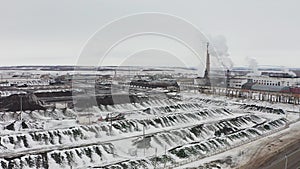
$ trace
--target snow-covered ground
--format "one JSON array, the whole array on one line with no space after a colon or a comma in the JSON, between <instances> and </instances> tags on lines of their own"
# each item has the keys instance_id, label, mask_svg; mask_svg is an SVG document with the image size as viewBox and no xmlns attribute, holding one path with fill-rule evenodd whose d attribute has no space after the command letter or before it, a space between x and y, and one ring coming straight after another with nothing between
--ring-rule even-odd
<instances>
[{"instance_id":1,"label":"snow-covered ground","mask_svg":"<svg viewBox=\"0 0 300 169\"><path fill-rule=\"evenodd\" d=\"M161 168L178 166L179 168L194 167L202 165L212 165L233 168L237 165L247 161L251 156L251 152L256 150L247 148L250 144L254 147L260 144L260 140L273 136L268 134L284 132L289 123L298 119L299 115L297 114L298 106L283 104L272 104L265 102L260 102L200 94L194 91L189 92L181 92L182 100L178 101L167 99L152 100L140 103L132 103L94 107L87 112L93 113L95 118L106 117L108 113L113 114L123 113L126 119L111 122L101 121L86 125L76 123L76 111L59 109L53 110L25 112L22 118L34 124L27 129L22 129L18 131L10 131L3 128L14 121L13 113L2 113L0 119L1 123L0 158L1 168L82 168L90 166L99 166L105 168L112 168L116 167L125 168Z\"/></svg>"},{"instance_id":2,"label":"snow-covered ground","mask_svg":"<svg viewBox=\"0 0 300 169\"><path fill-rule=\"evenodd\" d=\"M275 141L284 142L283 140L289 140L294 139L298 137L299 139L300 131L300 121L292 124L287 128L263 138L257 140L240 146L219 154L215 155L193 162L175 168L195 168L200 167L209 168L213 168L213 166L218 167L223 169L236 168L241 168L241 166L247 165L248 162L254 158L256 160L263 157L264 155L273 153L289 143L288 141L286 141L277 147L275 145ZM226 164L225 160L229 160L229 164ZM260 150L260 154L256 153ZM250 168L252 166L247 166ZM257 155L257 157L254 156Z\"/></svg>"}]
</instances>

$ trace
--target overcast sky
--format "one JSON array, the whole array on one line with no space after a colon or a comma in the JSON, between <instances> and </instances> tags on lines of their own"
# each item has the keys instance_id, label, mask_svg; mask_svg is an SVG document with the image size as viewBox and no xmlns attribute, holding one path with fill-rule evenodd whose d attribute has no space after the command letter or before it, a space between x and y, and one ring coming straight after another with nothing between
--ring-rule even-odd
<instances>
[{"instance_id":1,"label":"overcast sky","mask_svg":"<svg viewBox=\"0 0 300 169\"><path fill-rule=\"evenodd\" d=\"M12 65L69 65L76 64L77 58L82 48L86 42L99 28L113 20L124 16L142 12L159 12L171 14L185 19L198 27L201 31L210 36L223 35L226 39L230 56L235 66L247 65L246 57L255 58L260 65L279 65L291 67L300 67L300 1L296 0L249 0L245 1L235 0L209 0L205 1L197 0L193 1L159 0L125 0L121 1L113 0L102 1L70 0L34 0L7 1L1 0L0 11L0 46L1 66Z\"/></svg>"}]
</instances>

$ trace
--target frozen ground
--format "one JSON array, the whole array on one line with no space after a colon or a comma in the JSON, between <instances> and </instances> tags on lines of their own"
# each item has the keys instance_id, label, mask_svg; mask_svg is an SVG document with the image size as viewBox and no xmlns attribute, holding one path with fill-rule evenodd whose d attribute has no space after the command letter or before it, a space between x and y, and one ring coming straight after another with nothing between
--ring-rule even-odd
<instances>
[{"instance_id":1,"label":"frozen ground","mask_svg":"<svg viewBox=\"0 0 300 169\"><path fill-rule=\"evenodd\" d=\"M227 151L207 158L183 165L176 168L214 168L212 167L225 169L234 168L245 168L250 169L259 167L258 164L262 165L261 161L262 163L267 161L263 161L268 157L273 156L286 146L295 142L299 142L300 130L300 121L293 124L288 128L283 130L275 133L271 135L249 143L240 146ZM226 165L226 159L230 163Z\"/></svg>"},{"instance_id":2,"label":"frozen ground","mask_svg":"<svg viewBox=\"0 0 300 169\"><path fill-rule=\"evenodd\" d=\"M258 148L284 132L299 129L299 123L293 124L286 128L290 122L297 120L299 116L296 112L299 108L298 106L281 104L272 104L264 102L256 102L248 100L239 100L200 94L193 92L182 92L182 101L177 101L166 99L149 101L139 104L125 104L95 107L87 111L94 114L95 118L104 117L109 113L124 113L127 119L111 122L98 122L87 125L76 124L75 112L71 110L63 110L59 109L53 110L28 112L24 113L24 119L34 124L27 129L23 129L16 131L10 131L4 128L9 123L14 122L14 115L9 113L2 113L0 149L0 168L82 168L90 166L106 168L161 168L172 167L185 168L202 166L228 168L237 168L251 160L256 153ZM16 123L17 128L21 125Z\"/></svg>"}]
</instances>

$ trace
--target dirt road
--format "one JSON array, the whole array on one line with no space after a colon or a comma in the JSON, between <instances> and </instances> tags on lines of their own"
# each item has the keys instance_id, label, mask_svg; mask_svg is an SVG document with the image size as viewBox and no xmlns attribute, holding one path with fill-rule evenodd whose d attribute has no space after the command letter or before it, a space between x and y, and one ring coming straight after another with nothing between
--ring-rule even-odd
<instances>
[{"instance_id":1,"label":"dirt road","mask_svg":"<svg viewBox=\"0 0 300 169\"><path fill-rule=\"evenodd\" d=\"M287 157L287 162L288 160L287 167L289 169L297 169L300 165L300 138L300 127L295 127L292 129L290 129L284 132L279 135L274 136L264 142L257 147L255 152L250 159L245 165L239 167L237 168L244 169L284 169L286 164L285 154Z\"/></svg>"}]
</instances>

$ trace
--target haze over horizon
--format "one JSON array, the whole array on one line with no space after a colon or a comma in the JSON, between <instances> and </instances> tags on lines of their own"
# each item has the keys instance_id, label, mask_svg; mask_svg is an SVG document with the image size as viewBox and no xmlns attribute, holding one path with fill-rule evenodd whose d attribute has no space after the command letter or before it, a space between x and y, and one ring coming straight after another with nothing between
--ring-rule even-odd
<instances>
[{"instance_id":1,"label":"haze over horizon","mask_svg":"<svg viewBox=\"0 0 300 169\"><path fill-rule=\"evenodd\" d=\"M0 29L0 55L2 59L0 66L33 65L75 65L78 57L82 48L87 41L97 30L113 20L128 15L145 12L153 12L164 13L180 17L185 19L196 26L206 35L212 37L220 36L224 37L226 50L235 67L248 65L247 58L253 58L257 61L258 65L268 65L292 67L300 67L300 62L298 62L300 54L300 20L299 1L295 0L282 1L258 0L243 2L235 0L224 1L189 1L189 3L181 1L143 1L133 0L121 2L116 0L110 1L85 1L75 0L53 1L47 0L42 2L35 0L27 1L8 1L2 2L0 13L0 18L2 22Z\"/></svg>"}]
</instances>

